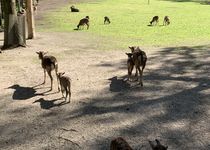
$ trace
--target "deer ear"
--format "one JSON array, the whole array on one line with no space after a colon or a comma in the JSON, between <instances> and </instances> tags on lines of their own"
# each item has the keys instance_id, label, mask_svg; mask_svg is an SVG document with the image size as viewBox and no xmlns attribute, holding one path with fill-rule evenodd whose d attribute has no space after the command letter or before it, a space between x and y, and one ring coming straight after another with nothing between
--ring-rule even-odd
<instances>
[{"instance_id":1,"label":"deer ear","mask_svg":"<svg viewBox=\"0 0 210 150\"><path fill-rule=\"evenodd\" d=\"M41 52L36 52L38 54Z\"/></svg>"},{"instance_id":2,"label":"deer ear","mask_svg":"<svg viewBox=\"0 0 210 150\"><path fill-rule=\"evenodd\" d=\"M132 49L131 45L130 47L129 45L128 48Z\"/></svg>"},{"instance_id":3,"label":"deer ear","mask_svg":"<svg viewBox=\"0 0 210 150\"><path fill-rule=\"evenodd\" d=\"M155 139L155 140L157 144L157 145L161 145L159 140Z\"/></svg>"},{"instance_id":4,"label":"deer ear","mask_svg":"<svg viewBox=\"0 0 210 150\"><path fill-rule=\"evenodd\" d=\"M126 55L130 56L134 55L131 53L125 53Z\"/></svg>"},{"instance_id":5,"label":"deer ear","mask_svg":"<svg viewBox=\"0 0 210 150\"><path fill-rule=\"evenodd\" d=\"M63 75L66 73L64 72L60 73Z\"/></svg>"}]
</instances>

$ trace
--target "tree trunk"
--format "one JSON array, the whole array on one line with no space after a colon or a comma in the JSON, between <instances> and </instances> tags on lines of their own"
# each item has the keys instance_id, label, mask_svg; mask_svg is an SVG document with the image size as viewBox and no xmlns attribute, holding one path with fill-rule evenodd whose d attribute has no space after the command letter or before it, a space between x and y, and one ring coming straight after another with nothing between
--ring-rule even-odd
<instances>
[{"instance_id":1,"label":"tree trunk","mask_svg":"<svg viewBox=\"0 0 210 150\"><path fill-rule=\"evenodd\" d=\"M0 31L2 27L2 5L1 0L0 1Z\"/></svg>"},{"instance_id":2,"label":"tree trunk","mask_svg":"<svg viewBox=\"0 0 210 150\"><path fill-rule=\"evenodd\" d=\"M34 14L33 5L31 4L33 4L32 0L26 0L26 9L27 13L25 14L27 14L27 18L28 32L28 39L32 39L35 38L35 29Z\"/></svg>"},{"instance_id":3,"label":"tree trunk","mask_svg":"<svg viewBox=\"0 0 210 150\"><path fill-rule=\"evenodd\" d=\"M22 31L19 29L24 29L24 22L23 24L24 19L24 15L18 17L17 14L16 9L16 5L15 0L3 0L3 4L4 8L3 7L4 15L4 44L2 48L2 49L13 48L20 46L24 46L26 45L26 41L24 36L24 32L26 32L22 30Z\"/></svg>"}]
</instances>

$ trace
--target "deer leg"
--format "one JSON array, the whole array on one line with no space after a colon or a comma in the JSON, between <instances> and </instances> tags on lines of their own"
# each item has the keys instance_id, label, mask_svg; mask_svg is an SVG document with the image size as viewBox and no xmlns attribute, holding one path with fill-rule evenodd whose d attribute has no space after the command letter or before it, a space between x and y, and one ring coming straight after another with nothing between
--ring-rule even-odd
<instances>
[{"instance_id":1,"label":"deer leg","mask_svg":"<svg viewBox=\"0 0 210 150\"><path fill-rule=\"evenodd\" d=\"M64 89L62 85L61 88L62 98L64 98Z\"/></svg>"},{"instance_id":2,"label":"deer leg","mask_svg":"<svg viewBox=\"0 0 210 150\"><path fill-rule=\"evenodd\" d=\"M50 92L52 90L53 84L53 78L51 74L51 70L48 70L47 72L51 80L51 87Z\"/></svg>"},{"instance_id":3,"label":"deer leg","mask_svg":"<svg viewBox=\"0 0 210 150\"><path fill-rule=\"evenodd\" d=\"M68 95L68 91L67 86L65 89L66 93L65 102L67 99Z\"/></svg>"},{"instance_id":4,"label":"deer leg","mask_svg":"<svg viewBox=\"0 0 210 150\"><path fill-rule=\"evenodd\" d=\"M89 23L86 23L87 27L88 30L89 28Z\"/></svg>"},{"instance_id":5,"label":"deer leg","mask_svg":"<svg viewBox=\"0 0 210 150\"><path fill-rule=\"evenodd\" d=\"M58 92L60 92L59 82L58 73L58 67L56 65L55 71L57 79L58 87Z\"/></svg>"},{"instance_id":6,"label":"deer leg","mask_svg":"<svg viewBox=\"0 0 210 150\"><path fill-rule=\"evenodd\" d=\"M135 76L136 77L135 81L138 81L138 68L135 64L136 71Z\"/></svg>"},{"instance_id":7,"label":"deer leg","mask_svg":"<svg viewBox=\"0 0 210 150\"><path fill-rule=\"evenodd\" d=\"M46 70L44 68L44 80L42 84L45 84L46 76Z\"/></svg>"},{"instance_id":8,"label":"deer leg","mask_svg":"<svg viewBox=\"0 0 210 150\"><path fill-rule=\"evenodd\" d=\"M69 102L70 104L71 94L71 90L70 83L68 87L69 95Z\"/></svg>"},{"instance_id":9,"label":"deer leg","mask_svg":"<svg viewBox=\"0 0 210 150\"><path fill-rule=\"evenodd\" d=\"M143 72L142 71L139 66L138 69L140 76L140 81L139 82L141 86L143 86L142 77Z\"/></svg>"}]
</instances>

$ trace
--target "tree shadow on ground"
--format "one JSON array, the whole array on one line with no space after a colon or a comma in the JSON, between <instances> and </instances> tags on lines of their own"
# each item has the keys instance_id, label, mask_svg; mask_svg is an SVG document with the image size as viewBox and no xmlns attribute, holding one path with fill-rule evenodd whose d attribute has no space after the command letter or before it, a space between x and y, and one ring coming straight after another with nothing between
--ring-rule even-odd
<instances>
[{"instance_id":1,"label":"tree shadow on ground","mask_svg":"<svg viewBox=\"0 0 210 150\"><path fill-rule=\"evenodd\" d=\"M172 47L166 48L148 57L148 63L145 70L144 81L145 85L142 89L138 86L130 88L130 86L116 76L110 79L110 91L116 93L111 97L94 97L91 102L70 113L69 120L86 116L96 115L102 117L102 119L95 120L94 123L99 124L101 123L109 125L125 120L132 122L126 126L115 128L116 136L133 137L137 139L141 139L146 146L145 138L152 140L156 138L160 138L172 149L208 149L209 147L207 140L210 137L202 135L210 130L209 124L210 120L208 119L208 110L210 106L209 99L210 94L206 91L210 90L210 81L209 77L210 61L210 45L202 45L204 46L186 47L188 46L178 47ZM109 144L107 138L114 138L112 137L107 137L101 141L97 141L98 145L97 149L107 149ZM132 120L132 116L139 116L139 117L134 123ZM114 115L111 117L105 117L105 114L110 114L110 113ZM119 121L119 116L116 116L115 113L122 115ZM133 143L137 148L137 143ZM202 144L198 142L202 140Z\"/></svg>"},{"instance_id":2,"label":"tree shadow on ground","mask_svg":"<svg viewBox=\"0 0 210 150\"><path fill-rule=\"evenodd\" d=\"M145 149L148 149L148 140L160 139L163 144L169 146L169 149L179 150L194 149L206 150L210 148L209 142L210 120L209 114L210 104L209 100L210 80L210 45L202 45L193 47L169 47L148 56L148 62L144 74L144 87L136 86L129 87L125 82L121 80L121 76L110 77L110 90L103 90L96 96L91 98L90 102L81 104L71 110L52 110L46 113L36 117L29 123L23 127L19 127L17 123L6 123L1 126L1 132L9 128L13 129L4 134L12 140L15 134L17 140L16 144L30 142L36 137L45 134L40 131L29 133L25 132L18 135L16 133L18 127L22 131L32 128L37 121L42 122L46 120L50 123L41 125L49 132L54 130L61 126L69 125L75 123L83 124L84 128L77 127L77 124L73 127L77 130L83 129L77 134L87 133L87 137L90 142L89 137L87 132L89 128L94 134L92 138L91 145L87 145L83 144L82 147L92 149L101 150L108 149L111 141L114 137L123 136L135 149L143 145ZM56 100L52 100L49 105L45 99L39 99L40 104L43 109L49 109L53 107ZM6 146L7 139L3 139L0 144L4 148L8 147ZM122 62L120 62L112 67L117 70L123 70L119 67ZM123 86L122 90L118 87L117 83ZM99 130L96 128L103 125ZM58 143L55 139L53 142ZM40 126L38 122L36 126ZM31 135L35 135L30 139ZM128 72L125 69L125 74Z\"/></svg>"}]
</instances>

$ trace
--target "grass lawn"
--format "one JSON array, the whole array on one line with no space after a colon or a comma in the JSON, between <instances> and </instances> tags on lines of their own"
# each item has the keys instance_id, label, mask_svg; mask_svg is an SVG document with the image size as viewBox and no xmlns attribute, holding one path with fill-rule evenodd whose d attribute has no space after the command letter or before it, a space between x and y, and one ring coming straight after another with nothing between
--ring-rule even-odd
<instances>
[{"instance_id":1,"label":"grass lawn","mask_svg":"<svg viewBox=\"0 0 210 150\"><path fill-rule=\"evenodd\" d=\"M124 47L130 45L157 46L167 46L194 45L210 41L210 5L207 5L194 2L183 2L169 1L151 0L150 6L147 4L147 0L101 0L95 2L83 3L75 5L82 11L79 13L70 13L69 8L72 4L53 12L46 15L44 22L49 25L45 28L39 28L39 31L73 32L88 32L91 36L102 37L115 42L120 47ZM88 31L85 29L81 31L77 31L73 30L79 22L79 20L87 15L90 16L90 27ZM159 25L152 27L148 25L151 18L156 15L160 17ZM162 26L163 18L167 14L171 20L171 24L168 26ZM103 25L103 16L109 16L111 21L111 25Z\"/></svg>"}]
</instances>

